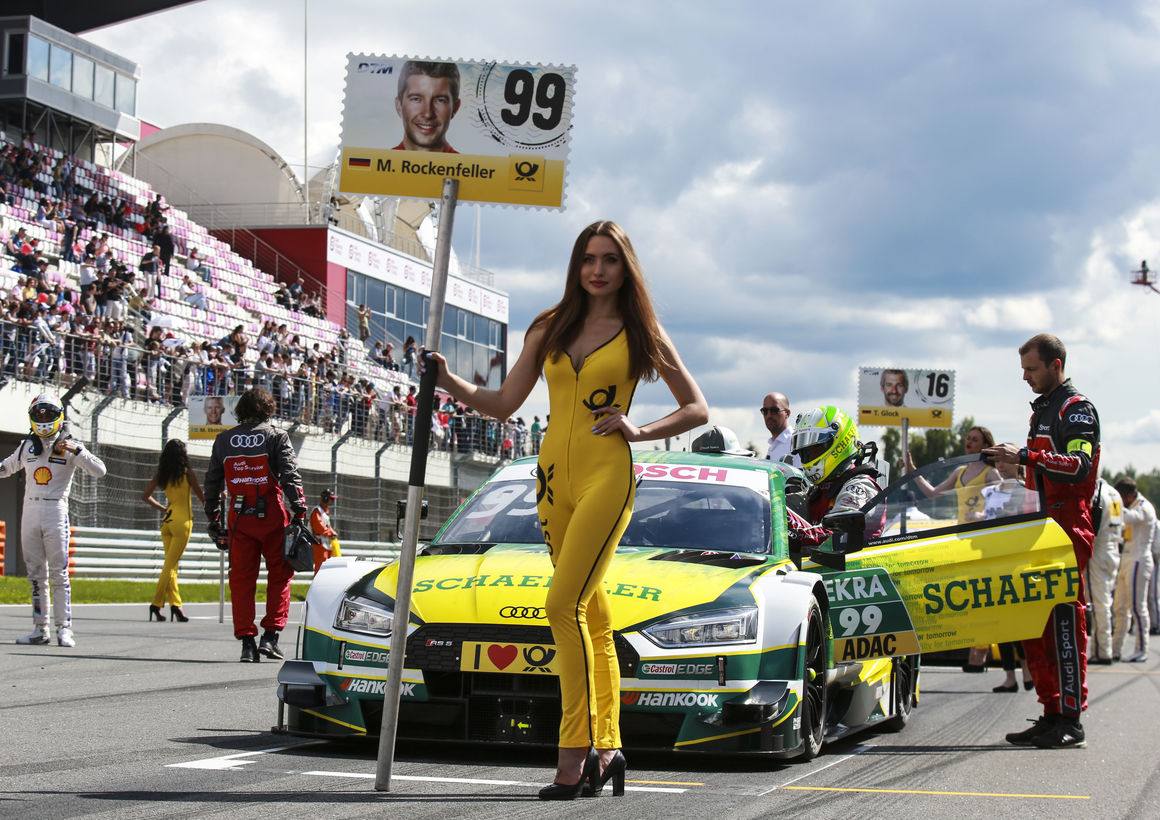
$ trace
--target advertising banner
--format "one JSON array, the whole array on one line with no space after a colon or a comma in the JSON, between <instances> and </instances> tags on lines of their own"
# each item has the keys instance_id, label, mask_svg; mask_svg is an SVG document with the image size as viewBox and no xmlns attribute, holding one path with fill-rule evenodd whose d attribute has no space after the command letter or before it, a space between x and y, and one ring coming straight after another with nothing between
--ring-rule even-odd
<instances>
[{"instance_id":1,"label":"advertising banner","mask_svg":"<svg viewBox=\"0 0 1160 820\"><path fill-rule=\"evenodd\" d=\"M237 396L197 396L189 398L189 439L213 439L221 432L234 426L238 423L234 415L235 406L238 400Z\"/></svg>"},{"instance_id":2,"label":"advertising banner","mask_svg":"<svg viewBox=\"0 0 1160 820\"><path fill-rule=\"evenodd\" d=\"M947 429L952 429L955 375L953 370L910 369L875 367L861 367L859 371L859 405L858 424L899 427L906 418L911 426Z\"/></svg>"},{"instance_id":3,"label":"advertising banner","mask_svg":"<svg viewBox=\"0 0 1160 820\"><path fill-rule=\"evenodd\" d=\"M344 193L439 199L445 177L459 180L458 200L562 209L567 156L569 151L575 67L409 58L400 56L348 54L342 130L339 189Z\"/></svg>"}]
</instances>

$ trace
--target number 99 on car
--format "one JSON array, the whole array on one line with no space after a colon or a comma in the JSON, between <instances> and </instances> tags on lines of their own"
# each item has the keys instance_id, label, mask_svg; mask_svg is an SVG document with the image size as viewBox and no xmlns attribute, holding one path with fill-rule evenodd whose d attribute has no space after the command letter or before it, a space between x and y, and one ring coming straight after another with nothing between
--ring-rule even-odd
<instances>
[{"instance_id":1,"label":"number 99 on car","mask_svg":"<svg viewBox=\"0 0 1160 820\"><path fill-rule=\"evenodd\" d=\"M841 630L841 637L848 637L858 634L870 634L876 632L882 624L883 618L882 609L876 605L866 605L859 607L848 607L841 609L838 613L838 624Z\"/></svg>"}]
</instances>

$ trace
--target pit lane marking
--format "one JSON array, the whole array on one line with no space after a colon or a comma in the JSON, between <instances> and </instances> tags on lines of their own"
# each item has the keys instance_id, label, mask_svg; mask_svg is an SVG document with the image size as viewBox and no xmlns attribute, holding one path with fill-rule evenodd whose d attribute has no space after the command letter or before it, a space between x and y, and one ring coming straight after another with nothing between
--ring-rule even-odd
<instances>
[{"instance_id":1,"label":"pit lane marking","mask_svg":"<svg viewBox=\"0 0 1160 820\"><path fill-rule=\"evenodd\" d=\"M258 762L254 760L244 760L243 758L317 745L320 741L311 742L275 747L179 763L165 765L170 768L183 768L220 771L243 771L242 766Z\"/></svg>"},{"instance_id":2,"label":"pit lane marking","mask_svg":"<svg viewBox=\"0 0 1160 820\"><path fill-rule=\"evenodd\" d=\"M477 785L518 786L533 788L541 788L543 784L523 781L474 778L463 778L420 776L412 776L392 774L391 780ZM356 772L339 772L320 770L313 770L300 773L305 776L365 779L375 779L375 774ZM653 786L640 786L626 785L626 791L674 793L685 793L688 788L677 788ZM630 783L648 783L652 781L626 781Z\"/></svg>"},{"instance_id":3,"label":"pit lane marking","mask_svg":"<svg viewBox=\"0 0 1160 820\"><path fill-rule=\"evenodd\" d=\"M881 794L902 794L917 795L950 796L992 797L1005 798L1020 798L1090 800L1091 795L1062 795L1040 794L1010 793L988 793L930 790L916 790L846 787L798 786L782 786L778 789L791 790L832 792L857 792Z\"/></svg>"},{"instance_id":4,"label":"pit lane marking","mask_svg":"<svg viewBox=\"0 0 1160 820\"><path fill-rule=\"evenodd\" d=\"M792 784L819 773L833 766L850 760L874 747L867 745L860 745L850 752L852 753L831 761L795 778L788 781L784 784L774 786L760 793L760 795L768 794L778 790L790 788ZM808 789L810 787L799 787Z\"/></svg>"}]
</instances>

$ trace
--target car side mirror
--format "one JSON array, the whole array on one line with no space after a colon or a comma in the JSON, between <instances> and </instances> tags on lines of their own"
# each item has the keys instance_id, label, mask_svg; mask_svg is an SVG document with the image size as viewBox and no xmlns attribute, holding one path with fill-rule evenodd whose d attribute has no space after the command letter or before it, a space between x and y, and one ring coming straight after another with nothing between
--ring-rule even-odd
<instances>
[{"instance_id":1,"label":"car side mirror","mask_svg":"<svg viewBox=\"0 0 1160 820\"><path fill-rule=\"evenodd\" d=\"M396 502L396 537L400 542L403 538L403 522L406 515L407 499L398 499ZM420 519L425 520L428 516L428 501L424 498L421 504Z\"/></svg>"},{"instance_id":2,"label":"car side mirror","mask_svg":"<svg viewBox=\"0 0 1160 820\"><path fill-rule=\"evenodd\" d=\"M841 571L846 569L845 555L862 550L865 544L865 514L858 509L827 514L823 519L822 525L831 531L832 535L828 542L830 548L810 547L808 553L811 560L820 565Z\"/></svg>"},{"instance_id":3,"label":"car side mirror","mask_svg":"<svg viewBox=\"0 0 1160 820\"><path fill-rule=\"evenodd\" d=\"M823 526L833 531L832 544L832 551L839 554L845 555L862 550L865 545L865 513L860 510L847 510L828 514L823 519Z\"/></svg>"}]
</instances>

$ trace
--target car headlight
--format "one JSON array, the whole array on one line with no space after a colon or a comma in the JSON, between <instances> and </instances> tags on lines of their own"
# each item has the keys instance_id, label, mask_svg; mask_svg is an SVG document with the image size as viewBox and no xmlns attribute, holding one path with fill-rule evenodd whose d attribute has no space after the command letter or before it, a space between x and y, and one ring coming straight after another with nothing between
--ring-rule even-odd
<instances>
[{"instance_id":1,"label":"car headlight","mask_svg":"<svg viewBox=\"0 0 1160 820\"><path fill-rule=\"evenodd\" d=\"M718 610L674 617L658 623L643 630L643 635L662 648L676 648L754 642L757 635L758 612L757 607L742 607L732 609Z\"/></svg>"},{"instance_id":2,"label":"car headlight","mask_svg":"<svg viewBox=\"0 0 1160 820\"><path fill-rule=\"evenodd\" d=\"M386 637L391 635L394 614L393 609L361 597L343 598L334 623L334 628L360 633Z\"/></svg>"}]
</instances>

